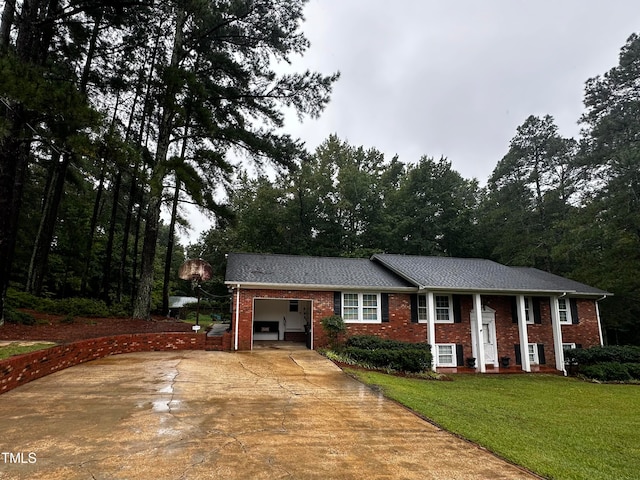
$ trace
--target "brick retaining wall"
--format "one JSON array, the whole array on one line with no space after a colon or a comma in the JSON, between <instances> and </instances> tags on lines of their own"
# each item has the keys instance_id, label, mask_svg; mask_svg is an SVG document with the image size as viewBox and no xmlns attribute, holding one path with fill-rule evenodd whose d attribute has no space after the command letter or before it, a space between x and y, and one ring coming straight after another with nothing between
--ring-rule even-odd
<instances>
[{"instance_id":1,"label":"brick retaining wall","mask_svg":"<svg viewBox=\"0 0 640 480\"><path fill-rule=\"evenodd\" d=\"M201 334L171 332L173 333L155 333L127 334L89 339L75 342L8 358L0 361L0 394L36 379L72 366L111 355L151 351L196 350L205 350L206 335Z\"/></svg>"}]
</instances>

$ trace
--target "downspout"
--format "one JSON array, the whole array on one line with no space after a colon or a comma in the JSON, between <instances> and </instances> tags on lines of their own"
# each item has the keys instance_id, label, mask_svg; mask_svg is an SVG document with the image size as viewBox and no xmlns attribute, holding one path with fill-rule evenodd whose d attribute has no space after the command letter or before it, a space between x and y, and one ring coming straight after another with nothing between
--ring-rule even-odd
<instances>
[{"instance_id":1,"label":"downspout","mask_svg":"<svg viewBox=\"0 0 640 480\"><path fill-rule=\"evenodd\" d=\"M238 350L239 330L239 318L240 296L240 284L237 284L236 302L235 323L235 335L234 350L236 351Z\"/></svg>"},{"instance_id":2,"label":"downspout","mask_svg":"<svg viewBox=\"0 0 640 480\"><path fill-rule=\"evenodd\" d=\"M600 340L600 346L604 346L603 339L602 329L599 309L598 302L603 300L607 298L607 295L603 295L602 297L596 300L595 301L596 314L597 318L599 332Z\"/></svg>"}]
</instances>

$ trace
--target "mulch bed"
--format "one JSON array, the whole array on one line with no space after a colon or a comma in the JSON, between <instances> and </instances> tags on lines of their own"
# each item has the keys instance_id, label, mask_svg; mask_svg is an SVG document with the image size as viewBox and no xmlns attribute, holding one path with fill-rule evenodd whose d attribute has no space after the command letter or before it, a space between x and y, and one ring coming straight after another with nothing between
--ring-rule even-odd
<instances>
[{"instance_id":1,"label":"mulch bed","mask_svg":"<svg viewBox=\"0 0 640 480\"><path fill-rule=\"evenodd\" d=\"M36 318L37 324L32 326L10 324L6 323L0 327L0 340L42 340L60 343L66 343L84 339L122 334L141 333L174 332L192 332L192 325L175 319L163 317L153 317L149 321L130 318L97 318L75 317L72 323L64 323L64 316L52 315L40 312L24 310Z\"/></svg>"}]
</instances>

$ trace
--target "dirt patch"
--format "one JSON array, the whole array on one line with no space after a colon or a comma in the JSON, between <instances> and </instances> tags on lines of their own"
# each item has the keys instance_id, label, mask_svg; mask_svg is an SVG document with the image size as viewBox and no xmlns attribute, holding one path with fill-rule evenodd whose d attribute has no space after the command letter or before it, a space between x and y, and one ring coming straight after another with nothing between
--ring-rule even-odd
<instances>
[{"instance_id":1,"label":"dirt patch","mask_svg":"<svg viewBox=\"0 0 640 480\"><path fill-rule=\"evenodd\" d=\"M65 316L52 315L40 312L25 311L36 318L37 324L32 326L8 324L0 325L0 340L41 340L64 343L85 339L122 334L139 333L180 332L192 332L191 324L164 317L154 317L149 321L130 318L97 318L75 317L72 323L65 322Z\"/></svg>"}]
</instances>

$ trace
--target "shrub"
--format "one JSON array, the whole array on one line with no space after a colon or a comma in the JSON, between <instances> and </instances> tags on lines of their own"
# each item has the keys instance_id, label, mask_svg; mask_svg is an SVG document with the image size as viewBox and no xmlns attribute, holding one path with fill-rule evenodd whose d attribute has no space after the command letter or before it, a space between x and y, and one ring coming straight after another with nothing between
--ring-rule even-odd
<instances>
[{"instance_id":1,"label":"shrub","mask_svg":"<svg viewBox=\"0 0 640 480\"><path fill-rule=\"evenodd\" d=\"M640 363L627 363L623 365L626 367L626 368L628 372L631 377L632 378L636 380L640 380Z\"/></svg>"},{"instance_id":2,"label":"shrub","mask_svg":"<svg viewBox=\"0 0 640 480\"><path fill-rule=\"evenodd\" d=\"M607 362L605 363L599 363L585 366L580 369L581 374L587 377L601 381L627 381L631 379L631 377L626 366L623 364L616 362Z\"/></svg>"},{"instance_id":3,"label":"shrub","mask_svg":"<svg viewBox=\"0 0 640 480\"><path fill-rule=\"evenodd\" d=\"M7 291L6 298L7 304L14 308L23 308L35 310L40 310L42 306L44 299L23 291L16 290L13 288L9 288Z\"/></svg>"},{"instance_id":4,"label":"shrub","mask_svg":"<svg viewBox=\"0 0 640 480\"><path fill-rule=\"evenodd\" d=\"M586 349L573 349L565 350L565 359L571 364L584 366L610 362L625 363L640 363L640 346L605 346L601 347L594 347Z\"/></svg>"},{"instance_id":5,"label":"shrub","mask_svg":"<svg viewBox=\"0 0 640 480\"><path fill-rule=\"evenodd\" d=\"M67 298L53 301L51 306L48 312L55 314L88 317L105 317L109 316L109 309L103 301L93 299L79 298Z\"/></svg>"},{"instance_id":6,"label":"shrub","mask_svg":"<svg viewBox=\"0 0 640 480\"><path fill-rule=\"evenodd\" d=\"M337 315L332 315L322 319L321 322L322 327L326 333L330 344L334 349L337 345L338 335L346 331L346 327L344 321L341 316Z\"/></svg>"},{"instance_id":7,"label":"shrub","mask_svg":"<svg viewBox=\"0 0 640 480\"><path fill-rule=\"evenodd\" d=\"M430 353L424 349L416 348L390 349L366 349L354 347L347 347L344 352L358 362L368 364L380 368L409 372L420 372L429 369L431 362Z\"/></svg>"},{"instance_id":8,"label":"shrub","mask_svg":"<svg viewBox=\"0 0 640 480\"><path fill-rule=\"evenodd\" d=\"M420 349L425 350L430 352L431 348L428 343L409 343L396 340L386 339L371 335L358 335L347 338L346 346L369 350L383 349L394 350Z\"/></svg>"},{"instance_id":9,"label":"shrub","mask_svg":"<svg viewBox=\"0 0 640 480\"><path fill-rule=\"evenodd\" d=\"M429 343L411 343L381 338L373 335L359 335L350 337L346 342L345 353L359 363L371 365L380 368L411 372L420 372L431 368L432 357Z\"/></svg>"},{"instance_id":10,"label":"shrub","mask_svg":"<svg viewBox=\"0 0 640 480\"><path fill-rule=\"evenodd\" d=\"M36 324L36 320L33 316L29 314L15 309L11 307L7 306L5 309L5 319L7 323L27 325L31 326Z\"/></svg>"}]
</instances>

